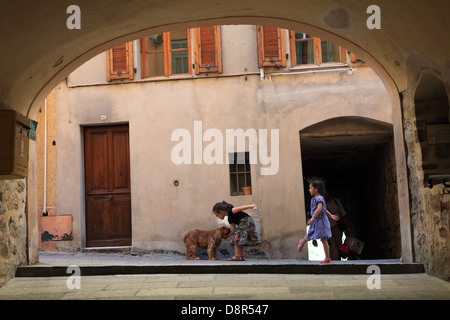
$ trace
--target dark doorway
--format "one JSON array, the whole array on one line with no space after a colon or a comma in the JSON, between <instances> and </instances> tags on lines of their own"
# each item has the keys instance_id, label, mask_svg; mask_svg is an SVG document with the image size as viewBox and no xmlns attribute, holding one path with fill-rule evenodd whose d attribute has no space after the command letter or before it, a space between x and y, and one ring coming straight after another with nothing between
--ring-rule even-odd
<instances>
[{"instance_id":1,"label":"dark doorway","mask_svg":"<svg viewBox=\"0 0 450 320\"><path fill-rule=\"evenodd\" d=\"M347 213L350 234L364 242L364 248L359 258L364 259L395 259L401 257L401 246L397 192L396 173L392 129L391 125L364 118L352 117L331 119L309 127L300 132L300 140L304 183L306 212L308 213L310 199L307 178L316 176L325 179L327 188L332 195L340 200Z\"/></svg>"}]
</instances>

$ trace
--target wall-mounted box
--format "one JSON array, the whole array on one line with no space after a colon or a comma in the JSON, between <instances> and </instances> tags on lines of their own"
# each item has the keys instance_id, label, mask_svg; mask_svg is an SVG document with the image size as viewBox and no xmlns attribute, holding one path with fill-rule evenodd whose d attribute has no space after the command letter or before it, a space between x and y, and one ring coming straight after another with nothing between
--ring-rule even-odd
<instances>
[{"instance_id":1,"label":"wall-mounted box","mask_svg":"<svg viewBox=\"0 0 450 320\"><path fill-rule=\"evenodd\" d=\"M28 161L29 141L30 123L29 119L12 110L0 110L0 179L15 179L27 177L28 173Z\"/></svg>"}]
</instances>

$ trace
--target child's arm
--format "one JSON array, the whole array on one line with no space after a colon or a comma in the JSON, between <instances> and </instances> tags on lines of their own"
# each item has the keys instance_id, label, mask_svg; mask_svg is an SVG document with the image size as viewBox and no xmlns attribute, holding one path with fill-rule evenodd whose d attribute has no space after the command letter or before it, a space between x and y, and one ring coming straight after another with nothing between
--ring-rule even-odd
<instances>
[{"instance_id":1,"label":"child's arm","mask_svg":"<svg viewBox=\"0 0 450 320\"><path fill-rule=\"evenodd\" d=\"M328 216L329 217L335 221L338 221L339 219L339 217L335 215L334 215L327 210L326 209L326 213Z\"/></svg>"},{"instance_id":2,"label":"child's arm","mask_svg":"<svg viewBox=\"0 0 450 320\"><path fill-rule=\"evenodd\" d=\"M232 213L234 214L240 211L256 207L256 205L255 204L251 204L249 205L245 205L237 207L233 207L232 209Z\"/></svg>"},{"instance_id":3,"label":"child's arm","mask_svg":"<svg viewBox=\"0 0 450 320\"><path fill-rule=\"evenodd\" d=\"M230 231L226 239L227 239L232 236L235 232L236 229L236 225L233 223L231 223L230 226Z\"/></svg>"},{"instance_id":4,"label":"child's arm","mask_svg":"<svg viewBox=\"0 0 450 320\"><path fill-rule=\"evenodd\" d=\"M308 222L308 225L312 223L312 222L318 215L321 211L323 206L323 203L321 202L319 202L317 208L315 212L311 218Z\"/></svg>"}]
</instances>

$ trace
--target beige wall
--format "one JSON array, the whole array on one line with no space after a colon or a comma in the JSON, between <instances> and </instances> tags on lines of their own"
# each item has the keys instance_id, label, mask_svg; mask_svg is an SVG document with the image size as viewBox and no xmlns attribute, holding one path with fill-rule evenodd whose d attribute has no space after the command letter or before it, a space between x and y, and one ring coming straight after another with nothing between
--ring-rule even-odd
<instances>
[{"instance_id":1,"label":"beige wall","mask_svg":"<svg viewBox=\"0 0 450 320\"><path fill-rule=\"evenodd\" d=\"M56 139L56 123L55 100L55 91L52 91L42 105L37 119L38 125L36 131L37 168L36 173L38 189L37 200L37 212L36 212L38 224L38 239L39 249L46 250L55 250L56 246L56 242L52 241L41 241L42 229L42 217L45 215L56 215ZM47 129L47 146L45 146L45 132ZM45 167L45 160L47 163Z\"/></svg>"},{"instance_id":2,"label":"beige wall","mask_svg":"<svg viewBox=\"0 0 450 320\"><path fill-rule=\"evenodd\" d=\"M82 126L124 122L129 122L132 204L132 240L134 249L147 250L161 249L185 252L182 239L186 231L193 228L207 229L215 227L219 222L210 211L214 203L223 199L237 205L255 202L263 210L258 216L261 222L263 243L261 247L269 257L301 257L296 251L297 240L305 234L305 219L299 133L301 129L318 122L340 116L359 116L392 124L392 106L383 84L369 67L357 67L352 74L344 73L273 76L261 80L256 62L256 40L254 26L241 27L242 32L235 26L223 28L223 48L224 78L164 81L144 81L121 85L82 86L82 80L90 84L95 77L102 84L104 75L89 74L90 64L101 64L104 56L100 55L71 75L68 80L69 88L62 82L56 89L56 111L58 144L57 163L57 206L59 214L73 214L74 241L57 243L60 248L73 249L84 247L84 209L82 153ZM260 164L252 165L252 196L229 197L229 165L172 164L171 150L178 142L170 141L173 130L184 128L190 131L193 138L195 120L202 120L203 132L211 128L220 129L225 140L225 129L279 129L279 169L276 175L260 175ZM242 47L246 54L241 56L238 64L232 64ZM235 36L239 33L247 34L248 43ZM173 180L179 180L180 186L174 187ZM99 120L105 114L107 121Z\"/></svg>"},{"instance_id":3,"label":"beige wall","mask_svg":"<svg viewBox=\"0 0 450 320\"><path fill-rule=\"evenodd\" d=\"M44 173L45 165L44 167L45 153L45 122L47 122L47 177L46 206L49 208L55 207L56 203L56 143L56 130L55 95L53 90L47 99L47 103L43 104L37 120L38 124L36 131L37 156L38 164L37 172L38 180L38 189L44 191ZM38 205L42 210L44 207L44 192L40 192L38 195ZM45 109L47 106L47 119L45 119Z\"/></svg>"}]
</instances>

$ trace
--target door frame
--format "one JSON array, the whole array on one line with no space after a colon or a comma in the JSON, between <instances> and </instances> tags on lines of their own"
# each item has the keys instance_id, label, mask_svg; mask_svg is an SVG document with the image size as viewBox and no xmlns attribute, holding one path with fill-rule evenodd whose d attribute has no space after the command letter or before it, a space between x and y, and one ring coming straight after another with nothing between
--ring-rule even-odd
<instances>
[{"instance_id":1,"label":"door frame","mask_svg":"<svg viewBox=\"0 0 450 320\"><path fill-rule=\"evenodd\" d=\"M86 128L93 127L108 127L124 125L128 125L129 135L129 141L130 155L129 153L130 161L130 197L132 202L132 195L131 188L132 182L131 171L131 152L130 129L130 125L128 121L121 121L123 122L100 123L84 124L79 127L80 140L81 142L79 146L80 150L80 165L81 169L80 186L80 222L81 250L99 248L97 247L87 247L86 216L86 181L85 152L85 146L86 138L84 133ZM128 248L132 247L133 237L133 233L131 229L131 244L128 246L120 246L100 247L103 248ZM133 214L132 209L133 207L131 202L131 227L132 229Z\"/></svg>"}]
</instances>

